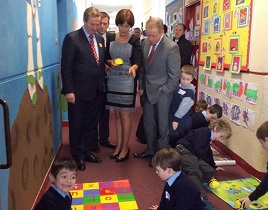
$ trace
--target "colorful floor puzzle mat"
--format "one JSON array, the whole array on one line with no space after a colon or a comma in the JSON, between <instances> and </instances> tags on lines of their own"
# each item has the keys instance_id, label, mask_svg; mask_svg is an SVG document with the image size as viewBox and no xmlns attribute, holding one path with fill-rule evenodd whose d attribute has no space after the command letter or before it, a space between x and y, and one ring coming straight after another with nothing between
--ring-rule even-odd
<instances>
[{"instance_id":1,"label":"colorful floor puzzle mat","mask_svg":"<svg viewBox=\"0 0 268 210\"><path fill-rule=\"evenodd\" d=\"M72 210L138 210L138 206L135 199L130 186L129 180L119 180L115 181L102 182L82 183L77 183L74 188L71 192L73 200L72 201Z\"/></svg>"},{"instance_id":2,"label":"colorful floor puzzle mat","mask_svg":"<svg viewBox=\"0 0 268 210\"><path fill-rule=\"evenodd\" d=\"M250 176L252 177L241 179L224 181L220 181L219 183L219 187L215 189L209 188L207 182L203 185L209 190L227 203L232 207L234 208L235 203L236 199L247 197L249 194L255 190L256 186L258 186L260 182L256 177ZM268 207L268 193L265 194L265 195L261 197L256 201L254 201L250 204L248 209L267 209Z\"/></svg>"}]
</instances>

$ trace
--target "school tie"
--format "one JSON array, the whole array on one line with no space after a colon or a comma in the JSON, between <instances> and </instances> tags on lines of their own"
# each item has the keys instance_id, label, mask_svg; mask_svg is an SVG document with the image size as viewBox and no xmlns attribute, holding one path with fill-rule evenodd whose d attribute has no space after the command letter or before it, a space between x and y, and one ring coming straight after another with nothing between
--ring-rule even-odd
<instances>
[{"instance_id":1,"label":"school tie","mask_svg":"<svg viewBox=\"0 0 268 210\"><path fill-rule=\"evenodd\" d=\"M151 51L147 59L148 64L149 64L152 58L155 51L155 49L156 45L152 45Z\"/></svg>"},{"instance_id":2,"label":"school tie","mask_svg":"<svg viewBox=\"0 0 268 210\"><path fill-rule=\"evenodd\" d=\"M93 36L94 35L90 34L90 45L93 53L96 61L97 63L98 64L99 64L99 60L97 54L94 43Z\"/></svg>"},{"instance_id":3,"label":"school tie","mask_svg":"<svg viewBox=\"0 0 268 210\"><path fill-rule=\"evenodd\" d=\"M68 204L68 206L71 205L71 198L67 195L65 195L65 199L64 197L66 204Z\"/></svg>"}]
</instances>

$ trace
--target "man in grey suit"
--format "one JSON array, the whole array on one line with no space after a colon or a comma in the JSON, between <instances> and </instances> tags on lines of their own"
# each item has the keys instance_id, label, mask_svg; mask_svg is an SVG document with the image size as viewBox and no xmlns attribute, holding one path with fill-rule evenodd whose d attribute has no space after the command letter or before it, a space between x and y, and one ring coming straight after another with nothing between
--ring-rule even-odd
<instances>
[{"instance_id":1,"label":"man in grey suit","mask_svg":"<svg viewBox=\"0 0 268 210\"><path fill-rule=\"evenodd\" d=\"M172 40L165 36L164 31L164 25L162 19L158 18L150 18L146 24L146 29L147 37L142 44L143 54L143 61L144 61L142 70L141 87L143 106L143 120L147 147L145 151L141 153L133 153L134 157L139 158L144 158L148 156L152 156L159 150L167 146L168 146L168 135L169 131L168 126L168 117L170 105L174 90L178 84L181 67L181 62L179 48ZM151 55L151 51L154 51L153 56Z\"/></svg>"}]
</instances>

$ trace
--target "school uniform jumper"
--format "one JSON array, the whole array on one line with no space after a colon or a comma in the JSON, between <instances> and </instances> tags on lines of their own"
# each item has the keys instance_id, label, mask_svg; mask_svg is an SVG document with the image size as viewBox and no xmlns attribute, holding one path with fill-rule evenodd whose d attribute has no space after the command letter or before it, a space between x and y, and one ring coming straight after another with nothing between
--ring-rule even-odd
<instances>
[{"instance_id":1,"label":"school uniform jumper","mask_svg":"<svg viewBox=\"0 0 268 210\"><path fill-rule=\"evenodd\" d=\"M197 112L192 115L191 116L192 126L191 124L191 129L197 129L203 127L208 127L209 123L206 119L204 114L202 113L205 112L205 111L201 112Z\"/></svg>"},{"instance_id":2,"label":"school uniform jumper","mask_svg":"<svg viewBox=\"0 0 268 210\"><path fill-rule=\"evenodd\" d=\"M166 184L163 191L161 200L159 205L158 210L176 210L180 209L187 210L200 210L204 209L204 203L202 202L200 193L198 189L195 185L187 176L184 172L181 172L180 174L175 180L171 186L167 183Z\"/></svg>"},{"instance_id":3,"label":"school uniform jumper","mask_svg":"<svg viewBox=\"0 0 268 210\"><path fill-rule=\"evenodd\" d=\"M215 174L215 170L216 166L213 158L213 154L210 146L211 138L211 130L207 127L203 127L195 130L191 130L188 135L178 141L177 145L176 150L181 156L183 161L182 169L197 186L201 193L202 197L206 197L206 192L202 184L204 179L211 179Z\"/></svg>"},{"instance_id":4,"label":"school uniform jumper","mask_svg":"<svg viewBox=\"0 0 268 210\"><path fill-rule=\"evenodd\" d=\"M69 199L65 198L61 195L51 186L45 193L42 197L38 204L36 205L34 210L71 210L72 198L71 194L69 192Z\"/></svg>"},{"instance_id":5,"label":"school uniform jumper","mask_svg":"<svg viewBox=\"0 0 268 210\"><path fill-rule=\"evenodd\" d=\"M176 89L173 95L173 96L170 107L169 116L169 142L170 146L174 148L176 146L176 142L181 138L182 138L188 134L191 129L191 118L190 116L191 112L191 108L194 104L195 90L195 86L192 84L182 88L181 83ZM178 123L178 125L177 129L173 130L172 124L174 121Z\"/></svg>"}]
</instances>

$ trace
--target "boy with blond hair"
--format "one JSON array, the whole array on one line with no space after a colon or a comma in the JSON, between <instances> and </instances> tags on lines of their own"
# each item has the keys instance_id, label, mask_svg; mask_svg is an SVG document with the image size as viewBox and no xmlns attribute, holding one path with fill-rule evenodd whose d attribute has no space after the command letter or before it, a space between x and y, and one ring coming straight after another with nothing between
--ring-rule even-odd
<instances>
[{"instance_id":1,"label":"boy with blond hair","mask_svg":"<svg viewBox=\"0 0 268 210\"><path fill-rule=\"evenodd\" d=\"M199 189L202 197L205 202L209 202L207 200L206 192L203 186L203 180L209 180L214 179L215 171L224 171L224 169L220 167L216 167L213 157L213 154L211 148L210 143L215 140L222 140L227 139L231 137L232 133L231 127L229 123L223 119L218 119L210 123L209 127L204 127L197 129L191 130L188 135L181 139L177 142L176 151L181 155L183 162L182 169L188 176L196 185Z\"/></svg>"},{"instance_id":2,"label":"boy with blond hair","mask_svg":"<svg viewBox=\"0 0 268 210\"><path fill-rule=\"evenodd\" d=\"M194 104L195 92L195 86L191 83L194 77L195 70L192 65L184 65L182 69L180 80L180 84L177 86L172 99L169 112L169 143L171 147L176 147L175 142L176 143L178 139L183 138L191 129L191 108Z\"/></svg>"}]
</instances>

